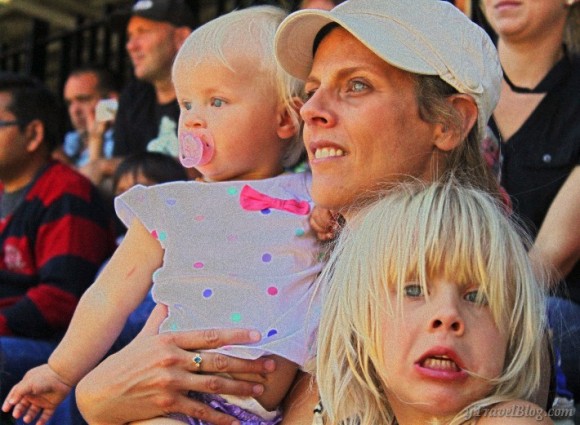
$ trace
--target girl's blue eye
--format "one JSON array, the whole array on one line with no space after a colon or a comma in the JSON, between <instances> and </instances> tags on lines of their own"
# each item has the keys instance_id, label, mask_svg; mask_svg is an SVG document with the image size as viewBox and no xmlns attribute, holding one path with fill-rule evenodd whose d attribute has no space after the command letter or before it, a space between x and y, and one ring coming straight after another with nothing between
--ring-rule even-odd
<instances>
[{"instance_id":1,"label":"girl's blue eye","mask_svg":"<svg viewBox=\"0 0 580 425\"><path fill-rule=\"evenodd\" d=\"M192 105L191 102L182 102L183 106L186 110L191 110Z\"/></svg>"},{"instance_id":2,"label":"girl's blue eye","mask_svg":"<svg viewBox=\"0 0 580 425\"><path fill-rule=\"evenodd\" d=\"M409 284L404 287L404 292L405 296L410 297L418 297L423 296L423 290L420 284Z\"/></svg>"},{"instance_id":3,"label":"girl's blue eye","mask_svg":"<svg viewBox=\"0 0 580 425\"><path fill-rule=\"evenodd\" d=\"M219 107L223 106L224 102L222 99L217 98L213 98L211 101L211 105L215 107Z\"/></svg>"},{"instance_id":4,"label":"girl's blue eye","mask_svg":"<svg viewBox=\"0 0 580 425\"><path fill-rule=\"evenodd\" d=\"M478 290L474 290L467 293L464 297L465 300L473 303L480 301L482 305L486 305L488 304L487 299L483 296L479 296L479 292Z\"/></svg>"}]
</instances>

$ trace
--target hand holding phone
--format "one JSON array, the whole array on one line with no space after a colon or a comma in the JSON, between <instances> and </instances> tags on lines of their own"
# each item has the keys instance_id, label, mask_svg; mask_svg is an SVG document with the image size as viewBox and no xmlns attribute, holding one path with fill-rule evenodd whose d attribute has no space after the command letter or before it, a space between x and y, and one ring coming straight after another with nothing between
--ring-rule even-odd
<instances>
[{"instance_id":1,"label":"hand holding phone","mask_svg":"<svg viewBox=\"0 0 580 425\"><path fill-rule=\"evenodd\" d=\"M96 106L95 113L95 119L97 122L114 121L115 117L118 107L118 103L117 99L109 98L111 99L103 99L98 102Z\"/></svg>"}]
</instances>

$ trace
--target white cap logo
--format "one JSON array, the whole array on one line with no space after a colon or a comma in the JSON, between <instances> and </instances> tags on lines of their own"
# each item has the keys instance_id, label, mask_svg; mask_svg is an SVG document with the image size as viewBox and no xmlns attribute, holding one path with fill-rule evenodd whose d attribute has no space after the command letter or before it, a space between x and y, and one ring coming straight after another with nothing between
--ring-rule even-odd
<instances>
[{"instance_id":1,"label":"white cap logo","mask_svg":"<svg viewBox=\"0 0 580 425\"><path fill-rule=\"evenodd\" d=\"M132 9L134 11L140 11L149 9L153 7L153 1L149 0L140 0L136 3L135 3Z\"/></svg>"}]
</instances>

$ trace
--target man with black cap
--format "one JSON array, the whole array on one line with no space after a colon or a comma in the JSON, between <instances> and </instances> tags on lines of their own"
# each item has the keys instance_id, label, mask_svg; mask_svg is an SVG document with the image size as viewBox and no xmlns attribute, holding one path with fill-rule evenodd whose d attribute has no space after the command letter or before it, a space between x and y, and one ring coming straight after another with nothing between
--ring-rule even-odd
<instances>
[{"instance_id":1,"label":"man with black cap","mask_svg":"<svg viewBox=\"0 0 580 425\"><path fill-rule=\"evenodd\" d=\"M174 57L194 25L195 19L193 12L186 0L138 0L127 14L114 21L126 25L127 37L126 48L132 63L136 80L129 83L121 94L114 130L115 143L113 160L101 159L92 163L87 173L94 183L99 183L105 177L113 174L122 157L130 154L150 150L177 156L178 152L177 127L179 109L171 79L171 69Z\"/></svg>"}]
</instances>

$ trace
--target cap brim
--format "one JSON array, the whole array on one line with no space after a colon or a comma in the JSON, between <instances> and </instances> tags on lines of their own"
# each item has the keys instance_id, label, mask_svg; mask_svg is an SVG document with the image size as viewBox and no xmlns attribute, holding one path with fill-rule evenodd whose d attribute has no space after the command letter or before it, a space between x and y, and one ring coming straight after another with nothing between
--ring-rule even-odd
<instances>
[{"instance_id":1,"label":"cap brim","mask_svg":"<svg viewBox=\"0 0 580 425\"><path fill-rule=\"evenodd\" d=\"M438 75L435 64L430 64L421 58L428 56L416 51L416 42L407 47L407 40L410 36L409 32L393 21L386 23L384 19L378 20L374 26L371 18L359 19L348 16L343 17L332 12L312 9L299 11L292 14L282 22L276 35L276 56L281 65L288 73L297 78L304 80L308 77L312 66L313 58L313 45L315 37L324 26L332 22L336 23L348 31L364 45L385 61L400 69L415 73L427 75ZM373 36L384 39L387 33L391 41L387 45L382 41L378 43L372 40ZM382 46L382 50L376 50L378 45Z\"/></svg>"},{"instance_id":2,"label":"cap brim","mask_svg":"<svg viewBox=\"0 0 580 425\"><path fill-rule=\"evenodd\" d=\"M336 22L333 16L327 11L311 9L307 9L295 12L285 19L280 26L276 34L275 43L276 56L281 66L291 75L302 80L307 78L311 70L313 59L313 46L314 40L319 31L327 24L332 22Z\"/></svg>"}]
</instances>

